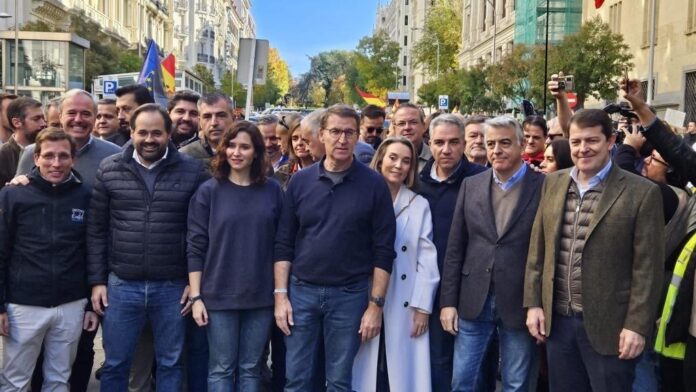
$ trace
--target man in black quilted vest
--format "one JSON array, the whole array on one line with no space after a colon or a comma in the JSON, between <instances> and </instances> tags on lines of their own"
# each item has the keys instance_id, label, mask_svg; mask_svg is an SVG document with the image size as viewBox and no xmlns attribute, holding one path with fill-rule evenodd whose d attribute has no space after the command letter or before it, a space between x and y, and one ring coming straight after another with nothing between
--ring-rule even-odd
<instances>
[{"instance_id":1,"label":"man in black quilted vest","mask_svg":"<svg viewBox=\"0 0 696 392\"><path fill-rule=\"evenodd\" d=\"M153 331L157 369L157 391L180 391L183 376L182 353L185 337L185 318L181 316L189 311L186 258L186 224L189 199L200 184L208 178L202 163L178 153L170 138L171 120L166 111L155 104L147 104L136 109L130 120L132 143L121 153L105 159L99 167L90 206L90 214L94 214L88 223L88 281L92 288L92 302L96 312L103 315L103 339L106 357L101 379L101 391L125 391L128 387L128 377L136 345L145 322L149 321Z\"/></svg>"}]
</instances>

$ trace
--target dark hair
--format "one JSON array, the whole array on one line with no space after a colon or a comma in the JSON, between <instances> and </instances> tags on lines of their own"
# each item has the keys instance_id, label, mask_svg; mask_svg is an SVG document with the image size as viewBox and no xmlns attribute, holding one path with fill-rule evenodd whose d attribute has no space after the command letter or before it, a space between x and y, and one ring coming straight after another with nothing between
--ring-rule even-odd
<instances>
[{"instance_id":1,"label":"dark hair","mask_svg":"<svg viewBox=\"0 0 696 392\"><path fill-rule=\"evenodd\" d=\"M379 118L386 119L386 113L384 109L376 105L369 104L361 109L361 120L365 118L375 119Z\"/></svg>"},{"instance_id":2,"label":"dark hair","mask_svg":"<svg viewBox=\"0 0 696 392\"><path fill-rule=\"evenodd\" d=\"M6 116L9 122L10 127L14 129L12 122L12 118L18 118L22 121L25 119L28 109L33 108L41 108L42 104L38 101L32 98L28 97L19 97L11 102L7 108Z\"/></svg>"},{"instance_id":3,"label":"dark hair","mask_svg":"<svg viewBox=\"0 0 696 392\"><path fill-rule=\"evenodd\" d=\"M18 96L14 94L8 93L0 93L0 103L1 105L3 101L7 99L13 100L18 98Z\"/></svg>"},{"instance_id":4,"label":"dark hair","mask_svg":"<svg viewBox=\"0 0 696 392\"><path fill-rule=\"evenodd\" d=\"M128 94L133 94L136 102L138 106L143 105L149 103L155 103L154 99L150 92L145 86L139 85L126 85L118 88L115 93L116 97L121 97Z\"/></svg>"},{"instance_id":5,"label":"dark hair","mask_svg":"<svg viewBox=\"0 0 696 392\"><path fill-rule=\"evenodd\" d=\"M248 121L238 121L229 129L224 133L212 161L213 176L220 181L226 180L230 174L231 168L227 160L226 149L231 140L235 139L239 133L247 133L251 139L254 150L255 156L252 162L250 172L250 179L253 184L263 184L266 180L266 172L268 167L266 158L265 145L263 138L260 131L256 125Z\"/></svg>"},{"instance_id":6,"label":"dark hair","mask_svg":"<svg viewBox=\"0 0 696 392\"><path fill-rule=\"evenodd\" d=\"M168 103L167 106L167 112L171 112L176 105L181 101L186 101L197 105L197 104L201 96L192 91L188 90L182 90L176 92Z\"/></svg>"},{"instance_id":7,"label":"dark hair","mask_svg":"<svg viewBox=\"0 0 696 392\"><path fill-rule=\"evenodd\" d=\"M612 136L613 132L612 120L607 113L600 109L583 109L575 113L570 119L569 124L575 124L582 128L601 126L602 133L609 139Z\"/></svg>"},{"instance_id":8,"label":"dark hair","mask_svg":"<svg viewBox=\"0 0 696 392\"><path fill-rule=\"evenodd\" d=\"M475 115L469 117L464 120L464 128L471 124L481 124L485 123L488 118L488 117L480 115Z\"/></svg>"},{"instance_id":9,"label":"dark hair","mask_svg":"<svg viewBox=\"0 0 696 392\"><path fill-rule=\"evenodd\" d=\"M347 105L343 104L334 104L328 108L322 114L320 124L321 122L321 129L325 129L328 119L333 115L343 118L354 118L356 125L356 132L360 126L360 117L354 109Z\"/></svg>"},{"instance_id":10,"label":"dark hair","mask_svg":"<svg viewBox=\"0 0 696 392\"><path fill-rule=\"evenodd\" d=\"M546 120L541 116L537 115L533 115L526 117L522 125L523 130L526 129L526 125L531 125L536 126L542 129L544 137L546 137L548 133L548 128Z\"/></svg>"},{"instance_id":11,"label":"dark hair","mask_svg":"<svg viewBox=\"0 0 696 392\"><path fill-rule=\"evenodd\" d=\"M406 103L401 103L393 113L392 116L393 119L395 117L396 113L403 109L414 109L418 111L421 123L425 123L425 115L421 107L419 107L419 106L409 102L404 102Z\"/></svg>"},{"instance_id":12,"label":"dark hair","mask_svg":"<svg viewBox=\"0 0 696 392\"><path fill-rule=\"evenodd\" d=\"M43 142L48 141L59 141L66 140L70 143L71 157L75 157L77 151L76 143L73 137L63 130L59 128L55 127L48 127L39 132L35 140L35 145L34 154L37 156L41 154L41 147Z\"/></svg>"},{"instance_id":13,"label":"dark hair","mask_svg":"<svg viewBox=\"0 0 696 392\"><path fill-rule=\"evenodd\" d=\"M557 170L562 170L574 166L571 156L570 149L570 145L568 139L562 138L555 138L549 145L552 150L556 164Z\"/></svg>"},{"instance_id":14,"label":"dark hair","mask_svg":"<svg viewBox=\"0 0 696 392\"><path fill-rule=\"evenodd\" d=\"M97 101L97 105L115 105L116 103L116 101L114 99L110 98L104 98Z\"/></svg>"},{"instance_id":15,"label":"dark hair","mask_svg":"<svg viewBox=\"0 0 696 392\"><path fill-rule=\"evenodd\" d=\"M170 134L172 127L172 121L167 111L157 104L153 103L149 103L138 107L133 113L130 119L129 125L131 130L135 132L136 128L135 123L138 116L143 113L148 112L155 112L160 114L163 118L166 132Z\"/></svg>"},{"instance_id":16,"label":"dark hair","mask_svg":"<svg viewBox=\"0 0 696 392\"><path fill-rule=\"evenodd\" d=\"M222 100L226 103L227 108L232 115L234 108L231 99L226 95L222 93L218 92L214 92L210 93L204 95L199 98L198 103L198 108L200 111L201 105L205 104L209 106L213 105Z\"/></svg>"}]
</instances>

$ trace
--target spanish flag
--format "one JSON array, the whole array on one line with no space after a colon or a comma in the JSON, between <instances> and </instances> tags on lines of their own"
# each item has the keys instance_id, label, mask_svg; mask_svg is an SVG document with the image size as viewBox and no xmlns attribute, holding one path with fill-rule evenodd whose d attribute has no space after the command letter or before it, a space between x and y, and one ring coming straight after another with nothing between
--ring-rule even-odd
<instances>
[{"instance_id":1,"label":"spanish flag","mask_svg":"<svg viewBox=\"0 0 696 392\"><path fill-rule=\"evenodd\" d=\"M364 99L367 104L370 104L378 106L384 108L386 105L384 101L376 96L372 94L362 91L359 87L355 86L355 88L358 94Z\"/></svg>"},{"instance_id":2,"label":"spanish flag","mask_svg":"<svg viewBox=\"0 0 696 392\"><path fill-rule=\"evenodd\" d=\"M597 0L593 1L595 2L595 8L598 9L602 6L605 0Z\"/></svg>"},{"instance_id":3,"label":"spanish flag","mask_svg":"<svg viewBox=\"0 0 696 392\"><path fill-rule=\"evenodd\" d=\"M161 63L164 91L166 95L171 97L175 92L175 56L170 53Z\"/></svg>"}]
</instances>

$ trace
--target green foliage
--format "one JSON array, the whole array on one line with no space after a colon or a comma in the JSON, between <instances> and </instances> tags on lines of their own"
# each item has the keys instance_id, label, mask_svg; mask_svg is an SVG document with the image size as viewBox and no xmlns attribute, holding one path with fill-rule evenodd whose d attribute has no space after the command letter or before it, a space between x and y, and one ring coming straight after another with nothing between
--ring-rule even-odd
<instances>
[{"instance_id":1,"label":"green foliage","mask_svg":"<svg viewBox=\"0 0 696 392\"><path fill-rule=\"evenodd\" d=\"M204 91L210 92L215 90L214 76L210 70L205 66L201 64L196 64L193 68L193 72L200 78L204 87Z\"/></svg>"},{"instance_id":2,"label":"green foliage","mask_svg":"<svg viewBox=\"0 0 696 392\"><path fill-rule=\"evenodd\" d=\"M377 96L385 97L388 90L394 86L397 75L399 69L397 65L399 58L399 44L391 40L383 30L372 35L363 37L359 42L354 54L355 60L352 67L347 71L346 80L350 100L357 103L364 102L354 88L356 86Z\"/></svg>"},{"instance_id":3,"label":"green foliage","mask_svg":"<svg viewBox=\"0 0 696 392\"><path fill-rule=\"evenodd\" d=\"M462 24L454 21L462 21L462 1L454 0L438 0L427 15L422 36L415 44L412 49L414 65L423 65L428 74L436 75L438 59L437 52L437 42L439 42L439 69L441 74L458 69L457 55L461 38Z\"/></svg>"}]
</instances>

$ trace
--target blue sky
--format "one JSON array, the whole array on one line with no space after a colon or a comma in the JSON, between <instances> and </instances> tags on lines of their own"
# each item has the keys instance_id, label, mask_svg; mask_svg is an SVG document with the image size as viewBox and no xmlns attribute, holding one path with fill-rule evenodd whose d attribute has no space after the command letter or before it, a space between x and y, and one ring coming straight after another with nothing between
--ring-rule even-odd
<instances>
[{"instance_id":1,"label":"blue sky","mask_svg":"<svg viewBox=\"0 0 696 392\"><path fill-rule=\"evenodd\" d=\"M270 40L270 46L278 49L282 58L288 63L294 78L309 70L309 61L306 55L313 56L320 52L335 49L351 50L355 48L361 37L371 35L379 0L252 0L252 13L256 22L257 38ZM382 0L386 4L389 0Z\"/></svg>"}]
</instances>

